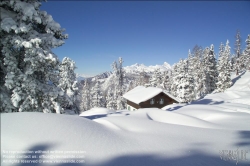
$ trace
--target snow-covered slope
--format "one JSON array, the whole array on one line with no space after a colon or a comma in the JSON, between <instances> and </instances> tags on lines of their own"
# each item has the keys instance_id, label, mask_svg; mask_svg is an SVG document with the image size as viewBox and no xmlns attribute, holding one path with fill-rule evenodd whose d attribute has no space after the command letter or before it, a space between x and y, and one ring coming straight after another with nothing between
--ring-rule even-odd
<instances>
[{"instance_id":1,"label":"snow-covered slope","mask_svg":"<svg viewBox=\"0 0 250 166\"><path fill-rule=\"evenodd\" d=\"M78 157L86 162L71 165L97 166L125 166L129 165L136 166L140 165L149 166L173 166L177 165L182 166L190 165L207 166L213 165L220 166L227 166L244 165L249 166L250 162L250 104L249 100L250 96L250 73L247 72L234 80L234 85L224 93L217 93L209 95L198 101L188 104L174 104L161 109L152 108L148 109L140 109L137 111L131 112L127 110L121 110L116 112L103 108L94 108L79 115L81 116L35 113L17 113L1 114L1 165L31 165L22 163L16 164L2 163L9 155L5 152L13 152L14 150L33 151L40 150L46 152L55 150L70 154L67 159L75 160L76 152L79 152ZM42 162L48 160L53 161L66 157L56 158L50 155L51 159L42 158L39 166L48 165ZM57 163L52 165L70 165L70 164ZM35 162L36 158L28 159ZM234 156L227 155L232 153Z\"/></svg>"}]
</instances>

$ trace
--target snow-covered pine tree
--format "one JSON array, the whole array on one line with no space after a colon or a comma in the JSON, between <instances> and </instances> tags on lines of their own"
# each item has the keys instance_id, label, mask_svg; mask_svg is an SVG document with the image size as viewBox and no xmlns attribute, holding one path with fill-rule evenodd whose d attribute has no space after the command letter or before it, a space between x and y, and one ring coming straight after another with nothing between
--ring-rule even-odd
<instances>
[{"instance_id":1,"label":"snow-covered pine tree","mask_svg":"<svg viewBox=\"0 0 250 166\"><path fill-rule=\"evenodd\" d=\"M245 57L243 58L245 69L250 71L250 35L248 35L248 37L245 42L246 42L246 48L245 48L243 56Z\"/></svg>"},{"instance_id":2,"label":"snow-covered pine tree","mask_svg":"<svg viewBox=\"0 0 250 166\"><path fill-rule=\"evenodd\" d=\"M75 62L69 58L68 57L64 57L59 67L59 85L58 85L63 91L65 96L65 100L63 100L64 109L71 109L75 111L75 113L79 113L79 111L76 105L76 101L78 90L77 82L76 79L76 75L74 71L76 69Z\"/></svg>"},{"instance_id":3,"label":"snow-covered pine tree","mask_svg":"<svg viewBox=\"0 0 250 166\"><path fill-rule=\"evenodd\" d=\"M89 83L89 80L87 79L84 80L84 85L82 86L81 95L79 98L79 105L81 106L79 106L81 111L86 111L91 109L91 91Z\"/></svg>"},{"instance_id":4,"label":"snow-covered pine tree","mask_svg":"<svg viewBox=\"0 0 250 166\"><path fill-rule=\"evenodd\" d=\"M238 59L241 55L241 39L240 32L238 29L235 37L236 38L235 45L235 52L237 56Z\"/></svg>"},{"instance_id":5,"label":"snow-covered pine tree","mask_svg":"<svg viewBox=\"0 0 250 166\"><path fill-rule=\"evenodd\" d=\"M173 65L172 78L171 76L172 80L171 78L172 82L171 87L171 94L174 94L172 95L177 96L177 88L179 80L178 74L179 76L180 72L180 69L182 65L183 61L182 63L183 60L181 59L179 62Z\"/></svg>"},{"instance_id":6,"label":"snow-covered pine tree","mask_svg":"<svg viewBox=\"0 0 250 166\"><path fill-rule=\"evenodd\" d=\"M84 87L82 83L82 81L78 83L78 90L79 88L78 93L76 100L77 98L76 103L76 104L79 110L79 113L85 111L82 103L83 97L82 99L83 91L83 87Z\"/></svg>"},{"instance_id":7,"label":"snow-covered pine tree","mask_svg":"<svg viewBox=\"0 0 250 166\"><path fill-rule=\"evenodd\" d=\"M188 73L193 74L194 72L194 57L189 48L188 54L187 63Z\"/></svg>"},{"instance_id":8,"label":"snow-covered pine tree","mask_svg":"<svg viewBox=\"0 0 250 166\"><path fill-rule=\"evenodd\" d=\"M218 64L218 74L219 72L218 78L218 82L216 83L217 87L217 91L219 92L223 92L224 91L232 85L230 70L231 66L230 61L230 50L229 41L227 40L225 48L224 46L221 42L220 48Z\"/></svg>"},{"instance_id":9,"label":"snow-covered pine tree","mask_svg":"<svg viewBox=\"0 0 250 166\"><path fill-rule=\"evenodd\" d=\"M13 106L10 96L11 96L11 95L10 91L3 85L5 84L0 83L0 112L11 112L17 109Z\"/></svg>"},{"instance_id":10,"label":"snow-covered pine tree","mask_svg":"<svg viewBox=\"0 0 250 166\"><path fill-rule=\"evenodd\" d=\"M193 80L193 91L194 89L193 99L197 99L201 97L202 95L202 86L203 88L202 76L203 66L201 65L202 49L202 48L196 45L193 49L192 53L190 50L189 50L187 62L188 67L188 72L189 76L191 76Z\"/></svg>"},{"instance_id":11,"label":"snow-covered pine tree","mask_svg":"<svg viewBox=\"0 0 250 166\"><path fill-rule=\"evenodd\" d=\"M119 57L118 62L119 65L118 68L119 73L118 71L118 77L119 83L117 87L118 87L118 92L120 96L122 96L125 90L124 84L124 80L125 74L123 67L123 62L124 62L122 58L123 57Z\"/></svg>"},{"instance_id":12,"label":"snow-covered pine tree","mask_svg":"<svg viewBox=\"0 0 250 166\"><path fill-rule=\"evenodd\" d=\"M110 87L107 92L106 99L106 103L107 101L106 107L109 109L113 109L112 106L112 99L113 95L111 89L110 91Z\"/></svg>"},{"instance_id":13,"label":"snow-covered pine tree","mask_svg":"<svg viewBox=\"0 0 250 166\"><path fill-rule=\"evenodd\" d=\"M118 60L118 65L116 61L114 61L112 65L113 71L115 78L114 77L115 81L114 86L116 90L116 95L114 95L118 98L116 98L117 102L117 106L119 104L121 107L121 109L125 108L125 102L123 98L122 97L123 94L125 90L124 80L125 74L123 67L123 60L120 56Z\"/></svg>"},{"instance_id":14,"label":"snow-covered pine tree","mask_svg":"<svg viewBox=\"0 0 250 166\"><path fill-rule=\"evenodd\" d=\"M180 67L179 71L180 71L178 75L176 77L175 75L176 92L177 96L181 101L182 102L189 102L193 100L194 98L194 91L193 78L188 72L188 60L182 60L180 63Z\"/></svg>"},{"instance_id":15,"label":"snow-covered pine tree","mask_svg":"<svg viewBox=\"0 0 250 166\"><path fill-rule=\"evenodd\" d=\"M170 71L164 71L163 74L162 80L161 87L169 92L171 91L171 87L170 76L169 72L170 74Z\"/></svg>"},{"instance_id":16,"label":"snow-covered pine tree","mask_svg":"<svg viewBox=\"0 0 250 166\"><path fill-rule=\"evenodd\" d=\"M192 68L191 75L193 76L194 82L194 89L195 99L200 99L198 98L202 97L202 90L203 84L202 77L204 73L203 70L203 66L201 62L202 54L203 51L201 46L197 46L197 44L193 49L191 55L192 53L192 58L190 64L189 62L191 70Z\"/></svg>"},{"instance_id":17,"label":"snow-covered pine tree","mask_svg":"<svg viewBox=\"0 0 250 166\"><path fill-rule=\"evenodd\" d=\"M117 102L116 104L115 94L115 91L110 88L109 87L106 98L107 106L106 107L111 110L116 110L117 106L116 107Z\"/></svg>"},{"instance_id":18,"label":"snow-covered pine tree","mask_svg":"<svg viewBox=\"0 0 250 166\"><path fill-rule=\"evenodd\" d=\"M221 42L219 49L218 59L217 64L217 69L219 75L220 70L220 66L222 63L224 54L225 48L224 44Z\"/></svg>"},{"instance_id":19,"label":"snow-covered pine tree","mask_svg":"<svg viewBox=\"0 0 250 166\"><path fill-rule=\"evenodd\" d=\"M125 102L122 96L118 96L116 106L117 106L117 110L120 110L125 109L125 104L126 100Z\"/></svg>"},{"instance_id":20,"label":"snow-covered pine tree","mask_svg":"<svg viewBox=\"0 0 250 166\"><path fill-rule=\"evenodd\" d=\"M136 81L132 80L134 81L129 81L128 88L127 86L126 92L127 92L131 90L136 87Z\"/></svg>"},{"instance_id":21,"label":"snow-covered pine tree","mask_svg":"<svg viewBox=\"0 0 250 166\"><path fill-rule=\"evenodd\" d=\"M204 74L203 79L205 79L205 84L204 82L205 87L203 87L203 92L206 94L208 94L212 92L216 89L217 76L218 76L217 72L215 55L214 54L214 48L213 43L210 47L210 48L207 47L204 51L203 61L204 71L206 73L206 77Z\"/></svg>"},{"instance_id":22,"label":"snow-covered pine tree","mask_svg":"<svg viewBox=\"0 0 250 166\"><path fill-rule=\"evenodd\" d=\"M154 70L154 72L149 81L149 85L152 87L156 87L161 88L160 84L162 83L162 75L159 68L158 68Z\"/></svg>"},{"instance_id":23,"label":"snow-covered pine tree","mask_svg":"<svg viewBox=\"0 0 250 166\"><path fill-rule=\"evenodd\" d=\"M165 86L168 88L166 89L171 95L172 93L172 89L171 89L173 82L173 70L171 69L168 71L169 73L168 86Z\"/></svg>"},{"instance_id":24,"label":"snow-covered pine tree","mask_svg":"<svg viewBox=\"0 0 250 166\"><path fill-rule=\"evenodd\" d=\"M98 80L97 81L94 87L92 88L91 93L91 98L92 100L91 105L92 109L94 107L103 107L104 105L104 100L103 95L100 89L100 84Z\"/></svg>"},{"instance_id":25,"label":"snow-covered pine tree","mask_svg":"<svg viewBox=\"0 0 250 166\"><path fill-rule=\"evenodd\" d=\"M137 84L141 86L145 86L143 85L147 84L147 73L143 70L139 73L139 77L138 82Z\"/></svg>"},{"instance_id":26,"label":"snow-covered pine tree","mask_svg":"<svg viewBox=\"0 0 250 166\"><path fill-rule=\"evenodd\" d=\"M201 97L203 97L210 92L208 90L209 88L207 87L209 87L208 83L207 79L208 81L208 76L207 72L204 67L203 67L201 71L201 83L200 92L199 90L197 94Z\"/></svg>"},{"instance_id":27,"label":"snow-covered pine tree","mask_svg":"<svg viewBox=\"0 0 250 166\"><path fill-rule=\"evenodd\" d=\"M233 56L233 69L235 70L236 74L237 75L238 75L240 71L243 67L243 62L242 62L243 60L241 56L241 39L240 32L238 29L235 37L236 38L235 45L235 56Z\"/></svg>"},{"instance_id":28,"label":"snow-covered pine tree","mask_svg":"<svg viewBox=\"0 0 250 166\"><path fill-rule=\"evenodd\" d=\"M51 49L62 45L67 37L67 35L63 34L64 31L57 22L54 21L51 15L44 11L40 11L41 4L39 0L27 0L23 1L14 0L10 1L1 1L0 4L1 17L0 40L0 57L1 85L4 82L5 87L0 89L1 104L0 109L1 112L29 111L48 112L55 112L60 113L60 104L57 99L62 95L60 88L57 87L58 71L58 66L60 63L56 55L52 53Z\"/></svg>"}]
</instances>

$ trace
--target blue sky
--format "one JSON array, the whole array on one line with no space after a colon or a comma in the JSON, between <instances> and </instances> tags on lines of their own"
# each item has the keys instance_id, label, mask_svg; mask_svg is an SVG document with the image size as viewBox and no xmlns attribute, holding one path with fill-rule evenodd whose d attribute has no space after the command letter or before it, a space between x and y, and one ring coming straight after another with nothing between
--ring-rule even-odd
<instances>
[{"instance_id":1,"label":"blue sky","mask_svg":"<svg viewBox=\"0 0 250 166\"><path fill-rule=\"evenodd\" d=\"M51 14L54 20L59 23L69 36L64 45L53 50L60 60L64 57L69 57L75 61L77 66L76 73L92 76L106 71L110 71L112 62L118 59L118 57L123 57L125 66L131 65L137 63L148 65L162 64L167 61L171 65L177 62L182 58L187 58L188 50L193 48L197 44L204 48L214 43L216 55L221 42L225 43L228 38L231 48L234 48L236 30L240 29L242 40L242 48L245 49L245 40L250 32L250 1L204 1L200 2L196 1L100 1L49 1L43 2L41 8Z\"/></svg>"}]
</instances>

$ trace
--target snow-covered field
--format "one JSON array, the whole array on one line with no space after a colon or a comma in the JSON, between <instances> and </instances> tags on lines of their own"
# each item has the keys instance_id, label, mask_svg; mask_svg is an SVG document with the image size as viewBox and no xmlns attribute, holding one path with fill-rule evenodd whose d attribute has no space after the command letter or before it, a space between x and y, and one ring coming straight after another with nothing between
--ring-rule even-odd
<instances>
[{"instance_id":1,"label":"snow-covered field","mask_svg":"<svg viewBox=\"0 0 250 166\"><path fill-rule=\"evenodd\" d=\"M247 72L234 79L234 85L224 93L217 93L211 94L200 100L189 104L174 104L161 109L142 109L132 112L125 110L115 112L104 108L97 108L84 112L80 116L36 113L17 113L1 114L1 165L49 165L47 162L58 162L51 165L72 165L103 166L137 166L141 165L146 166L185 165L219 165L245 165L250 166L250 72ZM75 159L82 163L73 164L65 163L65 159L72 161L76 161ZM28 164L23 162L38 162L38 164ZM19 160L20 163L10 164L15 161ZM61 155L59 159L55 157Z\"/></svg>"}]
</instances>

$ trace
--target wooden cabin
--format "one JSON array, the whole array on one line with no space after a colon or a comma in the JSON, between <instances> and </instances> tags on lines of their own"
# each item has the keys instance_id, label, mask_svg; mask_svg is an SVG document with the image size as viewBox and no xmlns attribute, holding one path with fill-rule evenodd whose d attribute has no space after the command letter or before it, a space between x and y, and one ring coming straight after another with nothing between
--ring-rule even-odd
<instances>
[{"instance_id":1,"label":"wooden cabin","mask_svg":"<svg viewBox=\"0 0 250 166\"><path fill-rule=\"evenodd\" d=\"M162 89L154 87L149 87L137 86L137 87L129 91L125 94L123 96L127 101L127 109L132 111L141 108L162 108L168 105L175 103L179 103L179 99L178 99L174 97L170 94L165 91L162 90Z\"/></svg>"}]
</instances>

